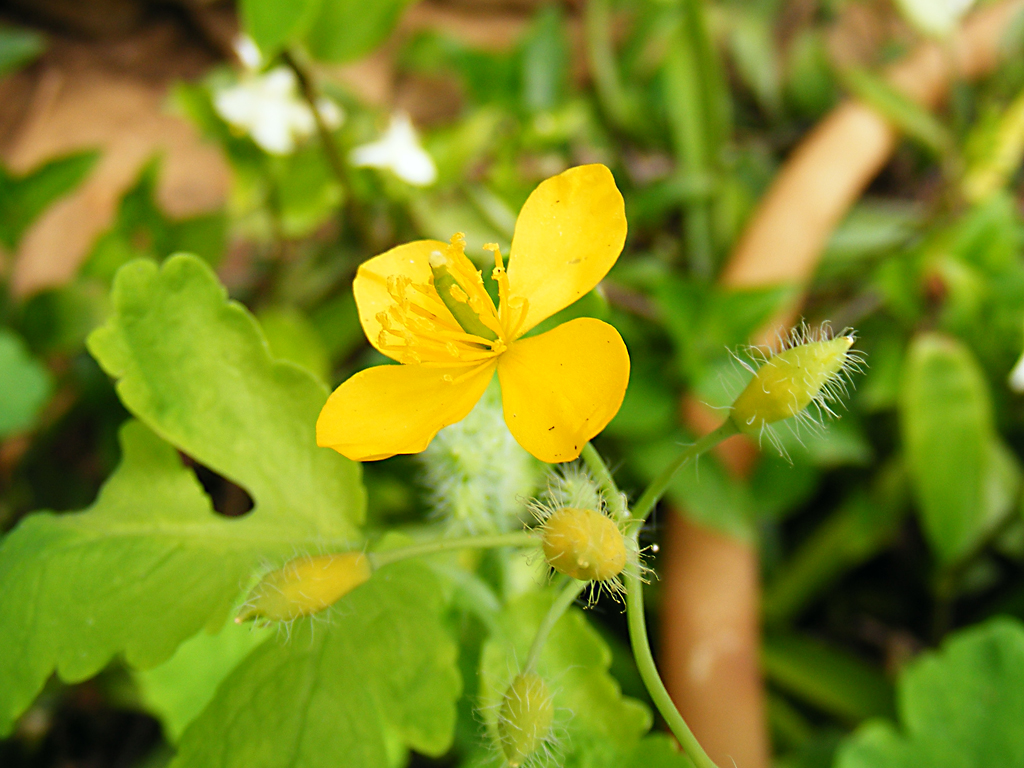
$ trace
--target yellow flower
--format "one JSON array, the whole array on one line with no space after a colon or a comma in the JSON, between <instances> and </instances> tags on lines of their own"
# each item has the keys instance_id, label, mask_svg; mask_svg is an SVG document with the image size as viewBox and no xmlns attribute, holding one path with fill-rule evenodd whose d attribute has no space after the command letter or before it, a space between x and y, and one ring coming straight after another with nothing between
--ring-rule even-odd
<instances>
[{"instance_id":1,"label":"yellow flower","mask_svg":"<svg viewBox=\"0 0 1024 768\"><path fill-rule=\"evenodd\" d=\"M577 459L585 444L605 427L621 406L629 376L629 354L616 329L593 318L576 318L540 335L522 338L533 327L593 289L616 261L627 236L624 203L609 170L601 164L576 167L543 182L528 198L517 221L506 272L497 245L485 246L496 255L492 277L500 288L498 308L487 294L480 274L464 254L464 237L458 233L449 244L427 240L402 245L361 264L353 286L362 326L372 346L401 364L367 368L344 382L328 399L317 422L317 442L362 462L423 451L439 430L466 417L497 372L501 386L505 422L518 443L537 458L552 463Z\"/></svg>"}]
</instances>

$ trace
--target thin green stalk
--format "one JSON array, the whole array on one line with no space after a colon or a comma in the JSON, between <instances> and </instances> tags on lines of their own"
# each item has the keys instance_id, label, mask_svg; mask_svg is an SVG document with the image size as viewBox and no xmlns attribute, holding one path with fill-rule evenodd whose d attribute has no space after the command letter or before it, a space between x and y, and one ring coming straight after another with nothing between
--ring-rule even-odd
<instances>
[{"instance_id":1,"label":"thin green stalk","mask_svg":"<svg viewBox=\"0 0 1024 768\"><path fill-rule=\"evenodd\" d=\"M351 189L347 172L338 147L333 135L328 127L318 106L319 97L311 77L290 52L286 51L281 54L283 62L296 74L300 90L313 115L318 134L324 149L325 154L333 172L347 192Z\"/></svg>"},{"instance_id":2,"label":"thin green stalk","mask_svg":"<svg viewBox=\"0 0 1024 768\"><path fill-rule=\"evenodd\" d=\"M738 433L738 429L732 419L727 419L722 425L682 451L676 459L672 462L653 480L633 507L632 514L635 520L644 520L664 494L675 475L686 463L706 452L725 439Z\"/></svg>"},{"instance_id":3,"label":"thin green stalk","mask_svg":"<svg viewBox=\"0 0 1024 768\"><path fill-rule=\"evenodd\" d=\"M627 619L631 644L639 673L654 703L684 751L697 768L718 768L703 749L675 706L657 670L651 650L646 627L641 581L638 572L626 570L627 599Z\"/></svg>"},{"instance_id":4,"label":"thin green stalk","mask_svg":"<svg viewBox=\"0 0 1024 768\"><path fill-rule=\"evenodd\" d=\"M600 486L615 517L621 520L629 519L629 512L625 499L619 490L606 464L592 444L588 442L585 446L581 455L591 473Z\"/></svg>"},{"instance_id":5,"label":"thin green stalk","mask_svg":"<svg viewBox=\"0 0 1024 768\"><path fill-rule=\"evenodd\" d=\"M535 534L524 531L510 533L449 538L442 538L385 551L368 553L368 558L375 569L401 560L429 555L452 550L476 548L515 547L535 546L539 543Z\"/></svg>"},{"instance_id":6,"label":"thin green stalk","mask_svg":"<svg viewBox=\"0 0 1024 768\"><path fill-rule=\"evenodd\" d=\"M525 673L533 670L550 633L557 622L585 588L588 582L569 579L569 581L553 603L539 627L532 643L522 672Z\"/></svg>"},{"instance_id":7,"label":"thin green stalk","mask_svg":"<svg viewBox=\"0 0 1024 768\"><path fill-rule=\"evenodd\" d=\"M627 592L627 616L631 645L640 675L657 708L687 755L697 768L718 768L706 754L672 701L658 673L650 646L645 623L641 578L638 567L626 568L625 577ZM648 488L639 500L646 505L643 515L639 515L634 508L633 516L635 520L643 520L647 512L660 498L675 472L690 459L703 453L737 430L730 419L713 432L685 450ZM589 443L583 451L583 457L604 491L612 497L621 499L621 495L604 461ZM639 552L638 532L634 531L628 539L633 552ZM531 648L531 659L535 654L535 648Z\"/></svg>"}]
</instances>

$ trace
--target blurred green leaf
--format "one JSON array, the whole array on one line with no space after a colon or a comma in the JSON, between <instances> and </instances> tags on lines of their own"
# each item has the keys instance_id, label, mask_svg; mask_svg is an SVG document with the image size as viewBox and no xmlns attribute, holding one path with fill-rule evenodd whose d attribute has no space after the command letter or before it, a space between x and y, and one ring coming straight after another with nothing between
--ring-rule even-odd
<instances>
[{"instance_id":1,"label":"blurred green leaf","mask_svg":"<svg viewBox=\"0 0 1024 768\"><path fill-rule=\"evenodd\" d=\"M337 212L343 200L344 190L332 172L321 148L316 145L307 145L293 154L278 160L274 165L279 222L282 236L289 238L301 238L311 235Z\"/></svg>"},{"instance_id":2,"label":"blurred green leaf","mask_svg":"<svg viewBox=\"0 0 1024 768\"><path fill-rule=\"evenodd\" d=\"M873 557L894 539L905 517L907 494L905 472L897 462L883 468L873 482L870 491L857 490L847 495L837 509L825 518L794 551L764 591L763 612L767 623L791 620L829 589L843 574Z\"/></svg>"},{"instance_id":3,"label":"blurred green leaf","mask_svg":"<svg viewBox=\"0 0 1024 768\"><path fill-rule=\"evenodd\" d=\"M1020 481L1020 470L1010 461L997 441L992 420L992 409L987 384L970 350L950 337L929 333L918 336L912 343L906 364L900 401L901 425L909 470L927 539L941 562L948 565L967 555L1010 509L1005 499L1014 497Z\"/></svg>"},{"instance_id":4,"label":"blurred green leaf","mask_svg":"<svg viewBox=\"0 0 1024 768\"><path fill-rule=\"evenodd\" d=\"M338 63L352 60L369 52L385 39L397 22L401 13L411 0L378 0L368 3L361 0L321 0L319 9L309 27L306 40L309 51L317 59Z\"/></svg>"},{"instance_id":5,"label":"blurred green leaf","mask_svg":"<svg viewBox=\"0 0 1024 768\"><path fill-rule=\"evenodd\" d=\"M950 132L932 113L881 78L863 69L850 68L841 72L841 80L852 93L866 104L876 110L899 130L940 156L948 155L954 145Z\"/></svg>"},{"instance_id":6,"label":"blurred green leaf","mask_svg":"<svg viewBox=\"0 0 1024 768\"><path fill-rule=\"evenodd\" d=\"M839 649L802 635L775 631L766 634L762 650L762 663L767 678L774 684L805 701L848 722L855 723L870 717L889 716L893 710L893 694L891 686L874 667Z\"/></svg>"},{"instance_id":7,"label":"blurred green leaf","mask_svg":"<svg viewBox=\"0 0 1024 768\"><path fill-rule=\"evenodd\" d=\"M203 631L181 644L170 659L154 668L137 672L135 678L148 709L160 718L166 737L173 743L177 743L185 729L203 710L213 698L218 686L249 653L272 635L272 630L228 622L215 635Z\"/></svg>"},{"instance_id":8,"label":"blurred green leaf","mask_svg":"<svg viewBox=\"0 0 1024 768\"><path fill-rule=\"evenodd\" d=\"M995 619L952 635L939 650L920 657L903 671L897 685L898 707L902 729L889 722L869 721L846 740L838 755L836 768L981 768L989 766L1016 766L1024 764L1024 732L1019 725L1024 721L1024 629L1017 620Z\"/></svg>"},{"instance_id":9,"label":"blurred green leaf","mask_svg":"<svg viewBox=\"0 0 1024 768\"><path fill-rule=\"evenodd\" d=\"M10 249L15 249L25 231L45 209L59 198L69 193L82 182L91 170L98 157L97 153L91 151L78 153L50 161L21 176L12 175L0 166L0 243Z\"/></svg>"},{"instance_id":10,"label":"blurred green leaf","mask_svg":"<svg viewBox=\"0 0 1024 768\"><path fill-rule=\"evenodd\" d=\"M781 111L782 95L781 69L771 19L754 9L740 6L732 16L728 41L732 58L739 76L754 95L761 108L769 115L776 115Z\"/></svg>"},{"instance_id":11,"label":"blurred green leaf","mask_svg":"<svg viewBox=\"0 0 1024 768\"><path fill-rule=\"evenodd\" d=\"M22 339L8 328L0 327L0 440L12 434L31 427L42 407L49 398L53 385L49 371L42 363L31 356Z\"/></svg>"},{"instance_id":12,"label":"blurred green leaf","mask_svg":"<svg viewBox=\"0 0 1024 768\"><path fill-rule=\"evenodd\" d=\"M256 44L264 58L271 59L284 47L306 33L314 19L321 4L321 0L241 0L240 9L243 27Z\"/></svg>"},{"instance_id":13,"label":"blurred green leaf","mask_svg":"<svg viewBox=\"0 0 1024 768\"><path fill-rule=\"evenodd\" d=\"M1002 112L980 120L968 138L966 149L968 164L962 183L964 195L969 201L975 202L983 200L1007 184L1010 178L1019 168L1024 157L1024 91Z\"/></svg>"},{"instance_id":14,"label":"blurred green leaf","mask_svg":"<svg viewBox=\"0 0 1024 768\"><path fill-rule=\"evenodd\" d=\"M96 278L108 286L118 269L132 259L147 258L159 261L178 251L194 253L215 266L224 254L227 221L224 213L216 212L178 220L170 219L156 204L156 188L160 165L159 158L155 157L143 167L136 182L122 197L114 223L96 242L81 271L82 276Z\"/></svg>"},{"instance_id":15,"label":"blurred green leaf","mask_svg":"<svg viewBox=\"0 0 1024 768\"><path fill-rule=\"evenodd\" d=\"M28 30L15 28L5 25L0 25L0 78L33 60L41 54L45 48L44 38L40 34Z\"/></svg>"},{"instance_id":16,"label":"blurred green leaf","mask_svg":"<svg viewBox=\"0 0 1024 768\"><path fill-rule=\"evenodd\" d=\"M804 28L798 32L794 39L790 42L787 57L787 79L786 86L789 97L798 109L809 116L819 116L832 107L837 99L838 94L826 44L820 31L813 28Z\"/></svg>"},{"instance_id":17,"label":"blurred green leaf","mask_svg":"<svg viewBox=\"0 0 1024 768\"><path fill-rule=\"evenodd\" d=\"M727 534L741 541L750 542L754 541L754 518L756 507L747 484L727 472L713 455L707 454L683 467L673 478L666 495L667 499L678 512L702 525ZM674 432L665 438L635 446L627 453L627 464L643 483L649 483L689 443L681 432Z\"/></svg>"},{"instance_id":18,"label":"blurred green leaf","mask_svg":"<svg viewBox=\"0 0 1024 768\"><path fill-rule=\"evenodd\" d=\"M458 649L442 622L443 605L438 580L426 566L418 563L400 563L386 568L337 603L327 624L316 626L312 617L295 622L289 638L274 638L258 646L220 686L211 703L183 734L172 768L250 768L282 764L302 768L380 768L397 763L390 751L395 742L431 756L441 756L451 745L461 681L456 662Z\"/></svg>"},{"instance_id":19,"label":"blurred green leaf","mask_svg":"<svg viewBox=\"0 0 1024 768\"><path fill-rule=\"evenodd\" d=\"M314 325L298 310L292 307L279 306L262 310L259 314L258 318L272 355L277 358L293 362L309 371L320 381L325 382L329 379L330 365L327 351Z\"/></svg>"},{"instance_id":20,"label":"blurred green leaf","mask_svg":"<svg viewBox=\"0 0 1024 768\"><path fill-rule=\"evenodd\" d=\"M520 45L522 104L527 112L534 113L552 110L565 96L568 80L568 45L561 6L554 4L541 5L530 28Z\"/></svg>"}]
</instances>

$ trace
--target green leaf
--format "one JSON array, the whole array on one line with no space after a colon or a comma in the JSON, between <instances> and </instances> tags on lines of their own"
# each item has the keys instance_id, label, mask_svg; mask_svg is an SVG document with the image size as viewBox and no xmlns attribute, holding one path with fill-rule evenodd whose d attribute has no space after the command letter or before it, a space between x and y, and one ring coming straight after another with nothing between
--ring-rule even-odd
<instances>
[{"instance_id":1,"label":"green leaf","mask_svg":"<svg viewBox=\"0 0 1024 768\"><path fill-rule=\"evenodd\" d=\"M544 112L554 109L564 97L568 76L567 64L568 58L564 16L559 5L543 5L539 10L521 44L521 99L523 108L530 113Z\"/></svg>"},{"instance_id":2,"label":"green leaf","mask_svg":"<svg viewBox=\"0 0 1024 768\"><path fill-rule=\"evenodd\" d=\"M369 52L385 39L397 22L400 15L411 0L378 0L368 3L362 0L322 0L319 11L309 29L306 41L311 54L318 59L335 62L349 61Z\"/></svg>"},{"instance_id":3,"label":"green leaf","mask_svg":"<svg viewBox=\"0 0 1024 768\"><path fill-rule=\"evenodd\" d=\"M949 153L954 144L949 131L933 114L882 79L865 70L851 68L841 73L842 82L855 96L877 111L896 128L940 156Z\"/></svg>"},{"instance_id":4,"label":"green leaf","mask_svg":"<svg viewBox=\"0 0 1024 768\"><path fill-rule=\"evenodd\" d=\"M0 26L0 78L36 58L45 48L44 38L36 32L4 26Z\"/></svg>"},{"instance_id":5,"label":"green leaf","mask_svg":"<svg viewBox=\"0 0 1024 768\"><path fill-rule=\"evenodd\" d=\"M48 369L30 355L22 339L10 329L0 327L0 439L30 427L52 391L52 382Z\"/></svg>"},{"instance_id":6,"label":"green leaf","mask_svg":"<svg viewBox=\"0 0 1024 768\"><path fill-rule=\"evenodd\" d=\"M135 676L143 699L150 711L159 716L166 737L176 744L185 729L202 711L213 698L218 686L240 662L273 632L269 629L259 629L250 624L240 625L230 621L215 636L203 631L180 645L172 657L153 669L138 671Z\"/></svg>"},{"instance_id":7,"label":"green leaf","mask_svg":"<svg viewBox=\"0 0 1024 768\"><path fill-rule=\"evenodd\" d=\"M762 653L762 661L767 678L780 687L829 713L851 722L858 722L868 717L887 716L892 712L892 686L871 666L839 649L795 633L771 632L765 638Z\"/></svg>"},{"instance_id":8,"label":"green leaf","mask_svg":"<svg viewBox=\"0 0 1024 768\"><path fill-rule=\"evenodd\" d=\"M325 346L316 328L305 315L293 307L281 306L264 309L259 315L260 323L274 357L293 362L309 371L320 381L326 381L329 374L330 364Z\"/></svg>"},{"instance_id":9,"label":"green leaf","mask_svg":"<svg viewBox=\"0 0 1024 768\"><path fill-rule=\"evenodd\" d=\"M1018 766L1024 764L1024 671L1024 628L1016 620L996 619L959 633L945 642L941 650L919 658L901 674L898 684L898 707L902 729L886 722L875 721L862 726L840 749L836 768L986 768L990 766Z\"/></svg>"},{"instance_id":10,"label":"green leaf","mask_svg":"<svg viewBox=\"0 0 1024 768\"><path fill-rule=\"evenodd\" d=\"M951 337L930 333L921 335L912 343L906 364L900 400L901 424L909 469L927 539L942 563L951 564L969 553L1009 510L1008 500L1019 485L1019 470L998 441L992 421L992 409L987 385L976 361L968 348Z\"/></svg>"},{"instance_id":11,"label":"green leaf","mask_svg":"<svg viewBox=\"0 0 1024 768\"><path fill-rule=\"evenodd\" d=\"M402 563L386 568L337 603L324 626L306 618L293 625L290 638L279 638L262 644L224 681L210 705L183 735L173 768L256 768L286 765L296 768L379 768L390 764L387 741L395 735L408 747L435 757L450 748L456 719L455 703L462 689L456 664L457 647L446 633L441 617L443 608L438 581L428 568L418 563Z\"/></svg>"},{"instance_id":12,"label":"green leaf","mask_svg":"<svg viewBox=\"0 0 1024 768\"><path fill-rule=\"evenodd\" d=\"M13 176L0 166L0 243L12 250L16 247L24 232L41 213L54 201L72 191L90 172L98 156L96 152L82 152L48 162L25 175Z\"/></svg>"},{"instance_id":13,"label":"green leaf","mask_svg":"<svg viewBox=\"0 0 1024 768\"><path fill-rule=\"evenodd\" d=\"M579 610L571 609L556 624L538 660L536 670L548 683L553 693L556 712L554 730L559 738L558 751L565 756L565 764L583 763L582 756L592 752L596 765L618 765L614 756L628 754L651 726L651 714L645 705L622 695L619 685L608 673L612 653ZM502 616L503 636L486 642L481 657L480 714L490 734L494 734L498 706L511 680L526 657L537 628L553 601L552 592L525 594L509 605Z\"/></svg>"},{"instance_id":14,"label":"green leaf","mask_svg":"<svg viewBox=\"0 0 1024 768\"><path fill-rule=\"evenodd\" d=\"M308 145L286 158L275 158L276 189L282 235L291 238L300 238L310 235L336 213L343 199L343 189L331 169L320 146Z\"/></svg>"},{"instance_id":15,"label":"green leaf","mask_svg":"<svg viewBox=\"0 0 1024 768\"><path fill-rule=\"evenodd\" d=\"M359 480L361 468L333 451L316 447L315 422L329 391L306 371L289 362L273 360L255 319L239 304L227 300L226 293L206 263L191 255L177 255L166 260L161 268L149 261L133 261L118 271L113 290L114 313L106 325L89 336L88 347L106 372L118 379L116 389L125 407L162 437L204 465L244 487L261 507L309 526L325 537L354 538L363 519L365 499Z\"/></svg>"},{"instance_id":16,"label":"green leaf","mask_svg":"<svg viewBox=\"0 0 1024 768\"><path fill-rule=\"evenodd\" d=\"M307 31L321 4L321 0L241 0L241 16L244 29L256 44L265 59L273 58L282 48L302 35Z\"/></svg>"},{"instance_id":17,"label":"green leaf","mask_svg":"<svg viewBox=\"0 0 1024 768\"><path fill-rule=\"evenodd\" d=\"M123 461L88 511L74 514L37 514L27 517L0 545L0 666L0 735L8 733L15 717L27 707L54 668L65 681L75 682L99 672L117 652L135 667L151 667L169 658L179 643L205 627L216 628L223 622L255 568L268 561L284 561L296 551L329 545L329 529L320 530L318 521L286 506L264 505L257 495L257 509L241 519L216 515L193 472L183 465L177 452L137 421L129 421L121 430ZM285 469L279 484L288 485Z\"/></svg>"}]
</instances>

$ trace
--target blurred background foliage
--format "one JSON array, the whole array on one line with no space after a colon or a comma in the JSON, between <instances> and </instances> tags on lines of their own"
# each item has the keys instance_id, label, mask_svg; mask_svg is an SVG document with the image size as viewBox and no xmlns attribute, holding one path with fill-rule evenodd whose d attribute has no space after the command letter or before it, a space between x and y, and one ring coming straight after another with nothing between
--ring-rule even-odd
<instances>
[{"instance_id":1,"label":"blurred background foliage","mask_svg":"<svg viewBox=\"0 0 1024 768\"><path fill-rule=\"evenodd\" d=\"M483 242L510 243L517 211L537 182L575 164L601 162L612 168L626 201L630 231L625 253L601 287L565 313L600 316L619 328L631 352L633 373L623 408L599 441L624 487L636 492L694 433L681 398L727 406L741 381L731 354L799 300L808 322L856 327L870 366L839 420L820 433L782 434L786 457L766 449L748 475L738 475L710 455L678 476L667 499L698 523L757 546L763 583L763 666L775 763L783 767L891 765L876 755L924 755L926 743L960 753L995 736L946 734L948 719L912 717L930 698L967 701L989 654L1020 652L1014 623L985 624L996 615L1024 618L1024 523L1021 488L1024 441L1024 374L1010 374L1024 347L1024 260L1020 163L1024 150L1024 18L1003 29L1000 66L978 81L955 80L941 109L928 111L885 81L883 68L940 28L913 15L915 4L871 0L590 0L584 2L259 0L226 3L117 0L80 6L54 1L0 5L0 74L7 97L0 111L0 530L10 530L29 510L74 510L88 504L119 459L115 432L126 416L108 381L84 348L84 338L105 319L112 274L131 258L194 252L215 267L235 297L258 314L273 354L301 364L331 386L380 358L363 340L350 285L359 262L402 241L466 231L472 257L484 262ZM63 265L43 275L32 264L63 220L51 211L71 205L112 150L100 140L28 164L24 137L37 128L50 72L87 58L99 78L143 70L164 109L218 156L201 171L229 179L212 205L184 216L168 210L160 187L174 149L147 153L116 189L116 206L95 215L88 246L48 255ZM727 289L718 278L760 198L798 142L844 98L858 98L899 129L902 137L890 161L834 232L808 282ZM116 667L94 682L68 688L54 682L0 751L2 765L160 765L183 722L147 706L133 677ZM406 457L366 466L371 523L378 528L420 523L431 514L418 459ZM279 69L292 74L274 109L299 113L284 148L227 116L217 98ZM623 618L611 607L592 615L615 654L613 670L629 694L643 697L624 647ZM358 162L358 149L391 134L396 114L410 116L422 148L393 139L391 161ZM251 504L243 490L197 466L219 512L241 515ZM239 27L253 37L263 60L239 61L231 44ZM850 736L866 720L900 718L914 732L904 740L879 721ZM408 174L409 153L426 149L434 174ZM912 660L953 633L956 644L920 665ZM158 52L169 46L190 62L161 68ZM977 728L1021 730L994 715ZM663 610L656 581L649 592L652 612ZM1001 683L1020 689L1020 668ZM645 537L659 542L658 518Z\"/></svg>"}]
</instances>

